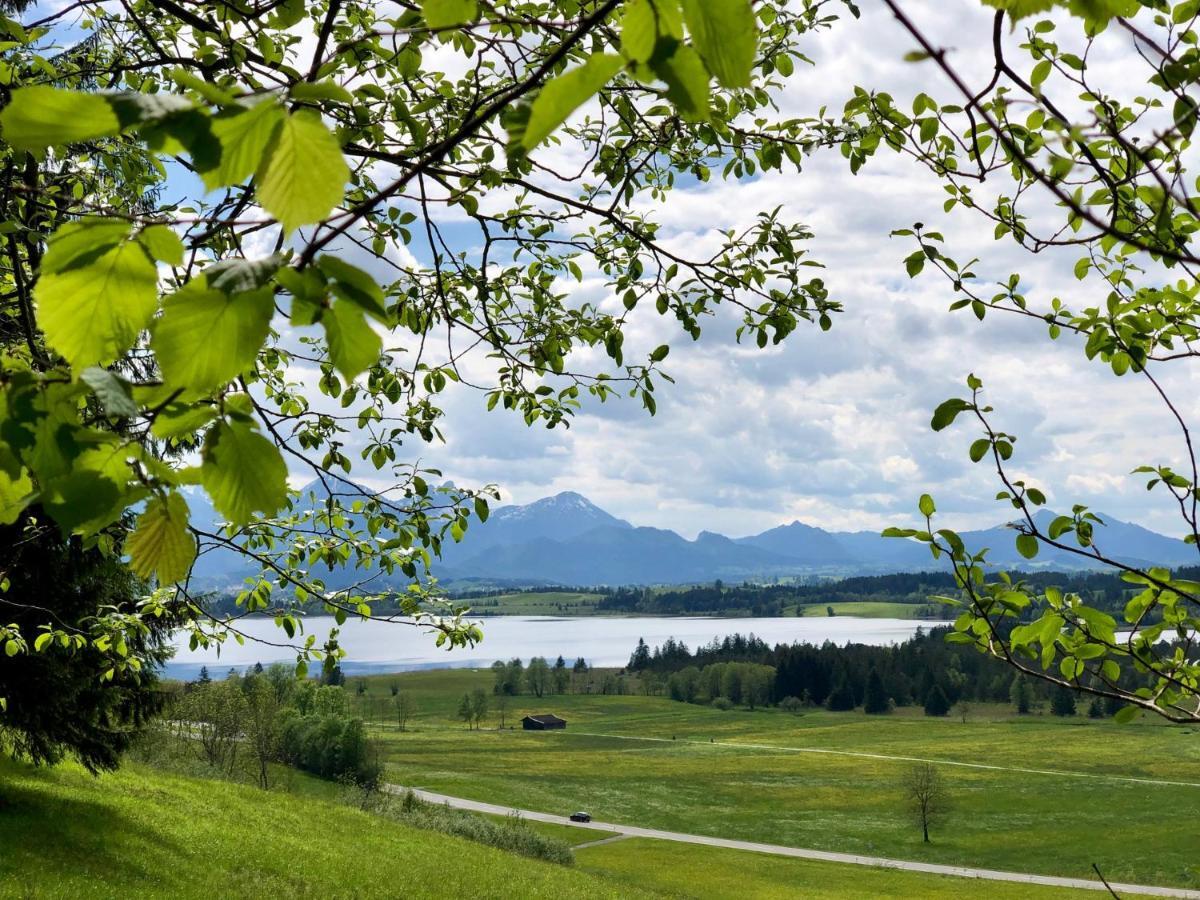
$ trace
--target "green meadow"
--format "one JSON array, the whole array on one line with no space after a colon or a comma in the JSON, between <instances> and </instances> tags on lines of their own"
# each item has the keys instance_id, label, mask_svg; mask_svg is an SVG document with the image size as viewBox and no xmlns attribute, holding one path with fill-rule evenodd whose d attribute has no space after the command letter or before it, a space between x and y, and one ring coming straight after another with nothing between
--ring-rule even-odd
<instances>
[{"instance_id":1,"label":"green meadow","mask_svg":"<svg viewBox=\"0 0 1200 900\"><path fill-rule=\"evenodd\" d=\"M1195 729L1145 722L1124 726L1078 717L1016 716L1003 707L979 706L962 717L932 719L908 708L884 717L811 710L797 716L776 710L726 711L677 703L660 697L577 695L508 698L509 726L527 712L555 712L570 721L566 732L497 731L494 713L482 730L469 730L453 717L458 700L467 689L492 687L487 671L449 670L370 678L368 697L389 691L393 683L414 698L418 711L405 733L384 722L378 726L391 781L464 797L559 814L586 808L596 819L722 837L915 860L1090 878L1095 863L1109 880L1200 887L1200 866L1195 855L1195 813L1200 807L1200 738ZM953 807L927 845L904 813L901 781L910 762L885 756L940 760Z\"/></svg>"},{"instance_id":2,"label":"green meadow","mask_svg":"<svg viewBox=\"0 0 1200 900\"><path fill-rule=\"evenodd\" d=\"M675 900L717 900L735 895L760 900L801 896L832 900L868 897L961 898L962 879L819 863L734 851L636 839L578 849L573 868L535 861L434 832L423 831L315 797L306 778L267 793L250 786L166 773L132 763L117 774L93 778L74 765L40 770L5 761L0 764L0 897L54 900L137 898L386 898L671 898ZM1011 900L1093 896L1087 893L995 883L988 886L989 898ZM602 838L603 834L534 823L537 830L580 842Z\"/></svg>"},{"instance_id":3,"label":"green meadow","mask_svg":"<svg viewBox=\"0 0 1200 900\"><path fill-rule=\"evenodd\" d=\"M248 786L168 774L131 764L116 774L94 778L71 764L43 771L0 760L0 896L62 900L124 898L286 897L291 898L591 897L616 898L648 896L631 884L614 885L583 871L519 857L463 840L409 827L312 796L263 791Z\"/></svg>"}]
</instances>

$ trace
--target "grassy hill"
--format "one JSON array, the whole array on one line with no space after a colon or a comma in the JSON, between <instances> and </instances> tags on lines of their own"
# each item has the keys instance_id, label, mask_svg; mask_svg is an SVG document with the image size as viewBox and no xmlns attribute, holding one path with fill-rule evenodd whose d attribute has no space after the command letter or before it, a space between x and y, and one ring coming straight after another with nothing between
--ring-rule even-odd
<instances>
[{"instance_id":1,"label":"grassy hill","mask_svg":"<svg viewBox=\"0 0 1200 900\"><path fill-rule=\"evenodd\" d=\"M358 898L630 897L646 895L627 883L618 887L585 872L523 858L442 834L410 828L339 804L216 781L169 775L136 765L98 779L71 765L45 771L0 760L0 897L38 898L225 897Z\"/></svg>"}]
</instances>

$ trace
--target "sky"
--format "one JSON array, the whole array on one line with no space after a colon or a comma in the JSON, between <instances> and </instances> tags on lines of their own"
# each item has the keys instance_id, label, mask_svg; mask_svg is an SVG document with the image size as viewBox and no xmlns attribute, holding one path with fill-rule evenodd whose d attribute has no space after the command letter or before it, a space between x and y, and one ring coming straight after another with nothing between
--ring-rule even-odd
<instances>
[{"instance_id":1,"label":"sky","mask_svg":"<svg viewBox=\"0 0 1200 900\"><path fill-rule=\"evenodd\" d=\"M628 359L667 341L673 346L665 368L677 383L659 385L657 416L649 417L635 401L586 405L567 429L528 428L512 413L485 413L483 395L462 388L443 395L445 443L405 449L459 485L496 484L506 502L526 503L560 491L577 491L615 515L638 524L674 529L689 539L704 529L739 537L796 520L835 531L914 524L917 497L931 493L948 527L983 527L1011 519L1011 507L997 503L995 473L968 460L967 447L979 435L966 423L935 435L929 428L930 412L945 398L964 395L968 372L982 377L997 427L1019 436L1012 472L1042 488L1057 511L1077 503L1172 534L1181 531L1164 494L1148 494L1131 469L1142 462L1182 465L1183 443L1145 380L1115 378L1101 362L1089 362L1072 339L1050 342L1039 322L998 314L978 323L969 313L946 311L955 296L937 275L909 280L902 262L915 246L888 233L920 221L947 234L949 251L958 258L981 257L976 272L988 283L1020 270L1032 300L1060 297L1073 309L1104 303L1103 284L1074 278L1075 249L1029 256L1007 242L995 242L989 224L968 214L942 212L942 187L910 160L884 152L855 176L835 150L808 159L803 172L678 187L655 213L666 244L693 249L716 242L718 230L747 226L758 211L782 205L785 219L804 222L816 233L808 251L827 266L821 276L844 308L828 334L804 325L781 345L763 350L734 343L735 316L718 315L695 344L654 314L634 316L626 339ZM866 0L860 21L846 16L833 29L808 36L804 49L816 65L798 70L778 99L781 117L839 110L855 84L889 90L905 107L920 90L948 103L959 99L931 65L902 61L913 44L877 1ZM973 84L984 85L990 73L990 13L973 0L906 6ZM1096 46L1096 76L1130 93L1129 67L1139 64L1129 46L1105 35ZM1196 381L1184 368L1164 376L1185 416L1195 413ZM601 280L586 270L578 296L618 309ZM367 470L354 475L370 485L375 477Z\"/></svg>"},{"instance_id":2,"label":"sky","mask_svg":"<svg viewBox=\"0 0 1200 900\"><path fill-rule=\"evenodd\" d=\"M651 419L634 402L587 406L566 430L528 429L512 414L482 414L482 398L466 392L448 397L445 445L423 449L421 457L459 484L496 483L507 501L521 503L571 489L635 524L671 528L690 538L703 529L739 536L796 520L834 530L874 529L913 522L918 495L933 493L947 525L963 528L995 524L1010 517L1010 508L995 501L995 475L967 459L967 446L979 435L966 424L935 435L928 426L933 407L948 397L962 395L968 372L982 377L999 426L1019 436L1014 470L1044 489L1056 510L1078 503L1173 534L1180 529L1163 494L1148 494L1131 469L1142 462L1181 464L1182 443L1144 380L1117 379L1099 362L1088 362L1074 340L1049 341L1040 323L1000 314L978 323L969 313L946 311L954 297L936 276L909 281L901 261L914 247L888 232L921 221L946 233L956 256L983 258L976 271L988 282L1021 270L1033 298L1061 297L1075 308L1104 302L1103 286L1072 276L1078 250L1032 257L992 237L990 227L969 215L944 214L942 188L907 160L885 153L854 177L838 153L829 152L809 160L801 174L774 174L746 182L715 182L677 190L657 213L673 243L694 245L774 204L812 228L811 254L828 266L822 277L845 307L829 333L803 326L780 346L764 350L735 344L730 319L713 321L695 346L660 320L635 321L629 343L647 348L672 337L666 370L677 382L658 391L659 413ZM779 101L784 114L812 114L823 104L838 110L855 84L883 88L906 100L922 90L949 103L955 96L930 66L903 62L910 41L877 3L867 2L860 22L848 19L809 40L812 71L799 71ZM991 17L972 1L913 5L923 24L981 86L986 81ZM1195 383L1186 371L1167 377L1186 413L1194 410ZM1128 48L1117 44L1109 58L1097 54L1114 78L1126 71ZM586 281L578 288L604 300L603 285Z\"/></svg>"}]
</instances>

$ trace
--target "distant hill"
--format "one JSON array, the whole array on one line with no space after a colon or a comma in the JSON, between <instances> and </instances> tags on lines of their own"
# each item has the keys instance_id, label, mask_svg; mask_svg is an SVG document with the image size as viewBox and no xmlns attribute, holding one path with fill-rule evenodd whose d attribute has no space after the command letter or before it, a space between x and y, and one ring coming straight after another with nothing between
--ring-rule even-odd
<instances>
[{"instance_id":1,"label":"distant hill","mask_svg":"<svg viewBox=\"0 0 1200 900\"><path fill-rule=\"evenodd\" d=\"M732 538L705 530L691 541L670 530L636 526L612 515L577 492L565 492L525 505L511 505L495 509L486 523L473 523L462 543L447 543L437 570L441 582L519 586L547 584L599 585L675 584L813 575L848 575L927 570L938 566L925 546L909 541L881 537L876 531L834 532L796 521L748 537ZM1096 542L1110 555L1132 564L1195 565L1196 552L1183 542L1130 523L1102 516L1107 525L1097 529ZM1004 524L961 534L970 548L990 548L990 558L996 565L1029 570L1091 568L1087 560L1065 552L1044 548L1035 560L1024 560L1015 550L1013 530ZM198 562L193 582L204 589L229 589L252 571L234 554L223 551L204 555ZM197 523L216 518L200 493L188 497ZM345 579L362 579L362 571L347 575L321 573L334 588ZM1042 510L1037 519L1044 527L1056 514Z\"/></svg>"}]
</instances>

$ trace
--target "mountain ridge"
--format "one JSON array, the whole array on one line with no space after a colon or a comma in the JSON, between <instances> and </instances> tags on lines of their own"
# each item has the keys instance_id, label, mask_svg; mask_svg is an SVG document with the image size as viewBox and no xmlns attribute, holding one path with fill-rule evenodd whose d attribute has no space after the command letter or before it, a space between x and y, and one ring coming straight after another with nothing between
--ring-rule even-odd
<instances>
[{"instance_id":1,"label":"mountain ridge","mask_svg":"<svg viewBox=\"0 0 1200 900\"><path fill-rule=\"evenodd\" d=\"M446 542L434 572L444 584L458 580L516 585L567 584L582 586L680 584L719 580L759 580L803 576L838 576L926 570L945 567L945 560L934 560L926 546L910 540L886 538L872 531L838 532L796 521L738 538L703 530L691 541L671 530L636 525L611 514L578 492L565 491L524 505L511 504L495 509L486 523L474 522L461 543ZM1096 542L1111 556L1130 564L1175 566L1196 563L1195 550L1182 542L1135 524L1101 516L1107 524L1096 529ZM1078 570L1098 567L1081 555L1046 547L1033 561L1024 559L1015 550L1013 530L1005 523L993 527L959 533L970 549L991 548L990 559L996 566L1029 570ZM232 559L217 555L199 560L192 580L212 590L246 576ZM1037 513L1040 524L1055 514L1044 510Z\"/></svg>"}]
</instances>

